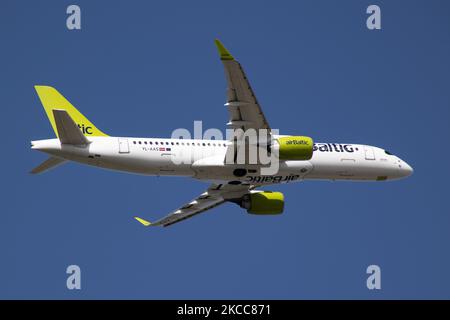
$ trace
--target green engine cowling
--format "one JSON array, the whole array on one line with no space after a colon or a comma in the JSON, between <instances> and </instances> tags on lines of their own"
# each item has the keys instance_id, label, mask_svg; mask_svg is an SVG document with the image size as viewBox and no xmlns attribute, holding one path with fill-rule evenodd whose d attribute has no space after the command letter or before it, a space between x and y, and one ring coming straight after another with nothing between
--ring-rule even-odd
<instances>
[{"instance_id":1,"label":"green engine cowling","mask_svg":"<svg viewBox=\"0 0 450 320\"><path fill-rule=\"evenodd\" d=\"M261 192L249 193L242 198L241 207L247 209L247 212L251 214L264 215L269 215L282 214L284 207L284 195L280 192L263 191Z\"/></svg>"},{"instance_id":2,"label":"green engine cowling","mask_svg":"<svg viewBox=\"0 0 450 320\"><path fill-rule=\"evenodd\" d=\"M313 147L314 143L312 138L305 136L290 136L286 137L281 137L277 139L278 143L278 147L279 157L280 160L308 160L312 158L313 152Z\"/></svg>"}]
</instances>

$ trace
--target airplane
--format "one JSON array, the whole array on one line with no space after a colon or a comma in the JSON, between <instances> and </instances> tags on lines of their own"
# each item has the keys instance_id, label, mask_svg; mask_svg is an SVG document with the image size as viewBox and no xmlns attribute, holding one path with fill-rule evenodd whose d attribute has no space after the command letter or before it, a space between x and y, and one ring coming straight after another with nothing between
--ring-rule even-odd
<instances>
[{"instance_id":1,"label":"airplane","mask_svg":"<svg viewBox=\"0 0 450 320\"><path fill-rule=\"evenodd\" d=\"M228 128L237 134L228 139L219 140L115 137L109 136L95 126L53 87L40 85L35 88L57 138L31 141L31 149L47 153L50 157L30 172L34 174L42 173L70 161L106 169L150 176L183 176L209 182L207 190L191 201L155 222L138 217L133 217L144 226L169 226L228 202L237 204L251 214L260 215L281 214L284 209L284 195L280 192L260 190L263 186L312 180L384 181L407 177L413 173L413 168L400 158L381 148L367 145L344 143L318 143L308 136L280 135L270 127L245 73L241 65L217 38L215 42L224 67L227 83L227 97L225 105L229 115ZM251 161L247 155L237 161L236 154L250 145L256 146L258 150L264 149L270 154L275 153L279 170L271 174L265 174L268 165L259 160ZM253 143L247 142L241 134L252 131L257 132L262 131L266 134L253 133Z\"/></svg>"}]
</instances>

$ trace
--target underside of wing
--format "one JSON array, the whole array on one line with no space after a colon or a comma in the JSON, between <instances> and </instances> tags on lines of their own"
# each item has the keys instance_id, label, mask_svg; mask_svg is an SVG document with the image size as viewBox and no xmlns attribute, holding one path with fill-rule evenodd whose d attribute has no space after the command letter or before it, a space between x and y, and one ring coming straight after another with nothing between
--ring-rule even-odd
<instances>
[{"instance_id":1,"label":"underside of wing","mask_svg":"<svg viewBox=\"0 0 450 320\"><path fill-rule=\"evenodd\" d=\"M241 65L230 53L219 40L216 39L215 42L219 52L221 60L224 66L227 83L227 101L226 105L229 111L230 119L228 126L232 128L240 128L245 131L249 129L271 129L265 117L243 69Z\"/></svg>"},{"instance_id":2,"label":"underside of wing","mask_svg":"<svg viewBox=\"0 0 450 320\"><path fill-rule=\"evenodd\" d=\"M232 143L228 147L225 162L228 164L233 164L237 162L237 153L246 154L248 149L249 144L266 149L268 144L270 144L272 134L271 129L244 71L241 65L224 46L217 38L215 42L219 52L221 60L224 66L227 83L227 101L225 104L229 113L229 121L226 125L235 132L231 138ZM245 154L243 163L247 164L250 162ZM248 141L249 137L253 142Z\"/></svg>"},{"instance_id":3,"label":"underside of wing","mask_svg":"<svg viewBox=\"0 0 450 320\"><path fill-rule=\"evenodd\" d=\"M162 226L166 227L189 218L213 208L227 201L241 197L251 189L251 186L238 186L217 184L213 184L206 191L196 198L163 218L155 222L150 222L137 216L135 219L145 226Z\"/></svg>"}]
</instances>

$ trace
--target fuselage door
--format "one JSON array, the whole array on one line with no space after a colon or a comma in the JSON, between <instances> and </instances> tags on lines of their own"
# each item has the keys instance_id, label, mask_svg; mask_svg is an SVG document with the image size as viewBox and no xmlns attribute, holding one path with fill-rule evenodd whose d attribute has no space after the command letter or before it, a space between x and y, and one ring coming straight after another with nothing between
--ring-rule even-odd
<instances>
[{"instance_id":1,"label":"fuselage door","mask_svg":"<svg viewBox=\"0 0 450 320\"><path fill-rule=\"evenodd\" d=\"M124 138L118 138L119 148L119 153L123 154L124 153L128 153L130 152L129 149L128 139Z\"/></svg>"},{"instance_id":2,"label":"fuselage door","mask_svg":"<svg viewBox=\"0 0 450 320\"><path fill-rule=\"evenodd\" d=\"M365 150L365 159L368 160L375 160L375 155L374 151L372 147L365 146L364 148Z\"/></svg>"}]
</instances>

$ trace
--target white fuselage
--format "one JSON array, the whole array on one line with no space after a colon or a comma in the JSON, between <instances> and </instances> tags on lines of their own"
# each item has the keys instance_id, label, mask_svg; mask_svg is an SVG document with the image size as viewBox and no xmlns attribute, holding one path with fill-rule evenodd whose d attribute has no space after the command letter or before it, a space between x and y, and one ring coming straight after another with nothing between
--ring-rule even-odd
<instances>
[{"instance_id":1,"label":"white fuselage","mask_svg":"<svg viewBox=\"0 0 450 320\"><path fill-rule=\"evenodd\" d=\"M52 139L33 141L31 148L68 160L102 168L138 174L164 176L185 176L202 180L224 182L239 184L263 185L292 182L308 179L351 180L387 180L396 179L408 176L412 173L412 169L406 162L382 149L376 147L356 144L335 144L315 143L312 159L305 161L280 161L278 173L271 175L262 175L259 166L247 166L246 174L241 177L236 177L233 173L235 169L243 166L224 164L225 155L229 141L219 140L198 140L176 139L141 138L97 137L88 137L91 142L88 146L80 147L71 145L61 144L59 139Z\"/></svg>"}]
</instances>

